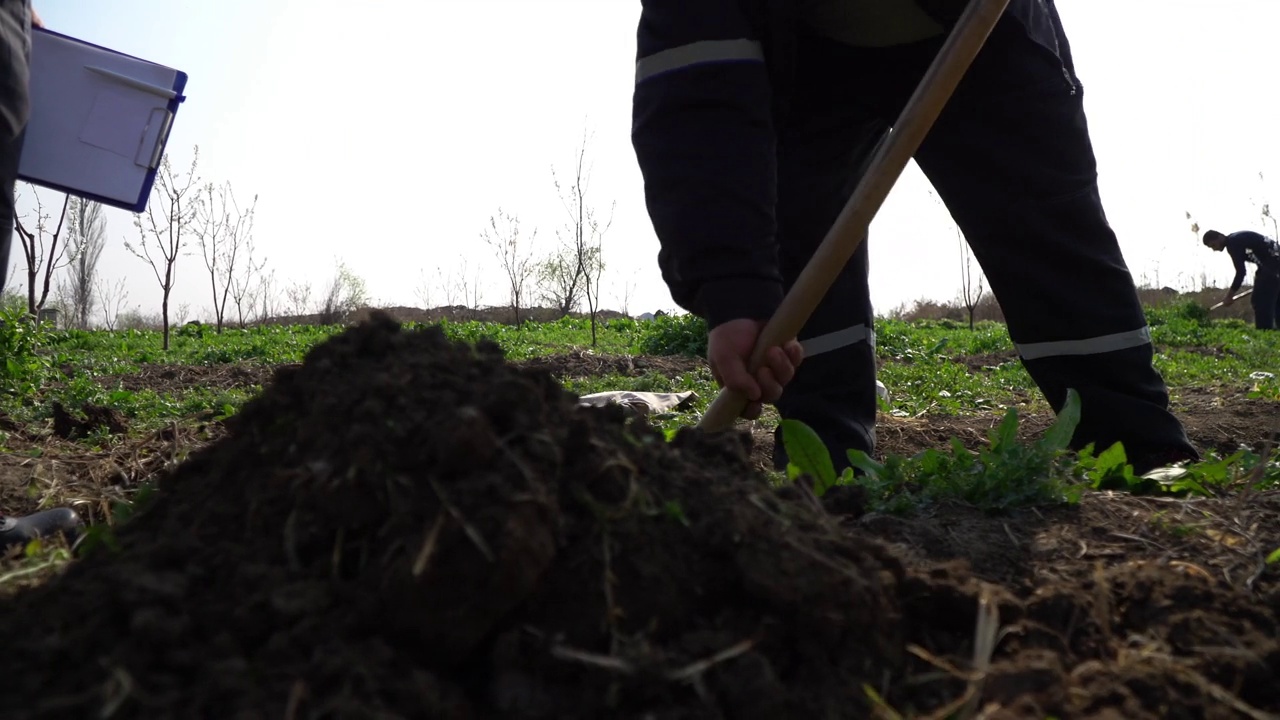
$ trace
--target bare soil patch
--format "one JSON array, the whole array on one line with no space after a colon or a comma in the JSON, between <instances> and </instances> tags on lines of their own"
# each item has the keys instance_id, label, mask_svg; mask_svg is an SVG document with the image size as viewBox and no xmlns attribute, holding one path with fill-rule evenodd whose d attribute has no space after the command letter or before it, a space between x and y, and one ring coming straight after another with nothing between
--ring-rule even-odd
<instances>
[{"instance_id":1,"label":"bare soil patch","mask_svg":"<svg viewBox=\"0 0 1280 720\"><path fill-rule=\"evenodd\" d=\"M65 504L73 507L88 523L111 522L111 504L128 497L143 483L154 479L183 460L193 451L220 437L223 431L220 424L174 424L144 435L125 437L103 449L93 449L78 441L59 438L49 427L30 427L4 419L7 452L0 453L0 509L7 513L23 515L46 507Z\"/></svg>"},{"instance_id":2,"label":"bare soil patch","mask_svg":"<svg viewBox=\"0 0 1280 720\"><path fill-rule=\"evenodd\" d=\"M97 383L109 389L121 389L133 392L149 390L159 393L180 393L195 387L218 390L250 388L265 385L279 366L246 363L205 365L194 365L151 363L142 365L137 372L96 376Z\"/></svg>"}]
</instances>

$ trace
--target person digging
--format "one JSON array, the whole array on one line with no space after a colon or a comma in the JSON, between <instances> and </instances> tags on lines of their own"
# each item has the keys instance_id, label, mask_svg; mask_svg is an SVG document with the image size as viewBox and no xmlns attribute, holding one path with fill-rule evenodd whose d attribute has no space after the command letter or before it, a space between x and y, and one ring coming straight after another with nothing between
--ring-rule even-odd
<instances>
[{"instance_id":1,"label":"person digging","mask_svg":"<svg viewBox=\"0 0 1280 720\"><path fill-rule=\"evenodd\" d=\"M836 222L878 149L903 133L889 133L959 21L968 16L961 0L641 0L633 97L632 142L643 178L647 209L659 242L658 264L674 301L709 325L707 360L720 387L748 400L739 417L758 418L764 402L811 427L825 443L838 472L849 466L846 449L874 452L877 414L874 316L869 292L867 244L859 244L796 335L769 344L755 373L750 369L758 338ZM1136 473L1145 474L1200 457L1171 411L1167 386L1153 364L1154 351L1142 304L1100 197L1095 157L1067 35L1052 0L1010 0L920 145L911 153L958 224L991 284L1022 362L1055 411L1061 411L1070 388L1079 392L1082 414L1071 447L1123 445ZM772 460L779 471L789 462L778 430Z\"/></svg>"},{"instance_id":2,"label":"person digging","mask_svg":"<svg viewBox=\"0 0 1280 720\"><path fill-rule=\"evenodd\" d=\"M1255 264L1254 284L1250 299L1257 329L1280 329L1280 243L1255 231L1238 231L1228 235L1216 230L1209 230L1204 233L1203 244L1217 252L1226 251L1234 264L1235 273L1232 283L1220 304L1224 307L1232 305L1237 299L1235 295L1243 283L1247 272L1246 263Z\"/></svg>"}]
</instances>

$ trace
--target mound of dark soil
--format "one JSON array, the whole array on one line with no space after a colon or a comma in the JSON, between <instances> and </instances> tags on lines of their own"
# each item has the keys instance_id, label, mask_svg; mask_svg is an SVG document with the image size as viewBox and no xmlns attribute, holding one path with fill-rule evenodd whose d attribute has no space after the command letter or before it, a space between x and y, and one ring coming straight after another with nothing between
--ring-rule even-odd
<instances>
[{"instance_id":1,"label":"mound of dark soil","mask_svg":"<svg viewBox=\"0 0 1280 720\"><path fill-rule=\"evenodd\" d=\"M962 568L907 568L878 541L843 529L801 488L776 491L750 470L742 440L683 431L672 443L613 408L582 409L544 371L506 365L496 346L451 344L435 329L407 333L382 315L319 346L231 420L226 437L190 459L162 482L153 504L55 580L6 604L0 618L3 717L276 718L863 718L874 716L873 688L904 714L937 709L964 696L981 585ZM1274 610L1201 579L1153 565L1098 579L1096 587L1049 587L1026 599L988 587L1005 626L981 700L1005 709L988 717L1236 717L1226 699L1280 708L1274 677L1279 666Z\"/></svg>"},{"instance_id":2,"label":"mound of dark soil","mask_svg":"<svg viewBox=\"0 0 1280 720\"><path fill-rule=\"evenodd\" d=\"M229 423L228 437L193 457L162 483L155 504L119 530L110 549L93 553L42 589L18 598L0 621L8 663L6 717L76 715L107 706L119 717L361 716L480 717L496 712L534 717L606 718L613 706L625 716L711 717L717 705L738 716L823 715L837 708L866 707L861 682L903 654L891 599L899 570L879 547L840 538L831 520L800 500L784 500L746 470L745 454L734 437L712 444L689 432L669 446L656 431L625 427L620 412L582 409L544 372L506 366L496 346L451 345L437 330L410 333L379 317L316 348L301 367L286 371Z\"/></svg>"}]
</instances>

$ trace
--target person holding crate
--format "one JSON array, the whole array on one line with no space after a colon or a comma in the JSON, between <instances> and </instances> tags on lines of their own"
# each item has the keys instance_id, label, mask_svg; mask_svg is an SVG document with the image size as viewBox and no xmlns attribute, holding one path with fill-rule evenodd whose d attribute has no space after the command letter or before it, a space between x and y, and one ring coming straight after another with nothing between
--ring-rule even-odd
<instances>
[{"instance_id":1,"label":"person holding crate","mask_svg":"<svg viewBox=\"0 0 1280 720\"><path fill-rule=\"evenodd\" d=\"M0 289L6 285L12 239L16 220L15 191L25 130L30 111L30 101L28 84L32 26L44 27L30 0L0 0ZM6 515L0 507L0 555L4 555L16 545L24 545L34 539L58 534L75 535L83 524L76 512L69 508L56 508L24 516Z\"/></svg>"}]
</instances>

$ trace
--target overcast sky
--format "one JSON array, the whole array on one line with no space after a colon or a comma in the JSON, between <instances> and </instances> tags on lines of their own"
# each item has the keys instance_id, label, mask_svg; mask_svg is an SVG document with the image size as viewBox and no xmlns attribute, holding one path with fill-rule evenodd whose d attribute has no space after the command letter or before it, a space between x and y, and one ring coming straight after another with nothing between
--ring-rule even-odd
<instances>
[{"instance_id":1,"label":"overcast sky","mask_svg":"<svg viewBox=\"0 0 1280 720\"><path fill-rule=\"evenodd\" d=\"M593 134L588 150L593 172L588 198L605 212L616 201L614 223L605 240L607 306L618 306L617 289L632 284L631 312L674 307L655 265L658 245L644 207L641 180L629 139L635 29L641 3L616 0L367 0L357 3L323 0L115 1L35 0L48 28L188 72L189 84L170 139L169 156L178 169L189 166L193 146L200 145L200 173L207 181L230 181L243 200L259 194L255 241L282 282L327 283L340 259L364 278L378 303L418 305L423 281L430 283L432 305L447 300L436 268L455 274L463 265L488 273L484 304L505 302L493 253L478 239L490 215L500 207L518 215L527 232L537 228L542 250L549 250L565 215L552 184L551 167L568 170L584 129ZM1058 4L1074 49L1099 161L1104 202L1138 280L1184 288L1198 282L1202 266L1220 286L1232 277L1229 259L1205 250L1189 230L1188 210L1204 228L1273 232L1259 218L1260 203L1280 196L1280 104L1277 100L1275 33L1280 24L1280 3L1273 0L1060 0ZM917 298L951 299L959 290L958 248L951 220L928 196L928 183L912 164L871 227L872 293L878 312ZM122 241L138 237L128 212L108 209L108 244L99 269L106 279L128 277L129 306L157 312L161 293L149 267L125 251ZM206 275L199 255L181 258L174 303L209 306ZM46 203L62 199L43 189Z\"/></svg>"}]
</instances>

